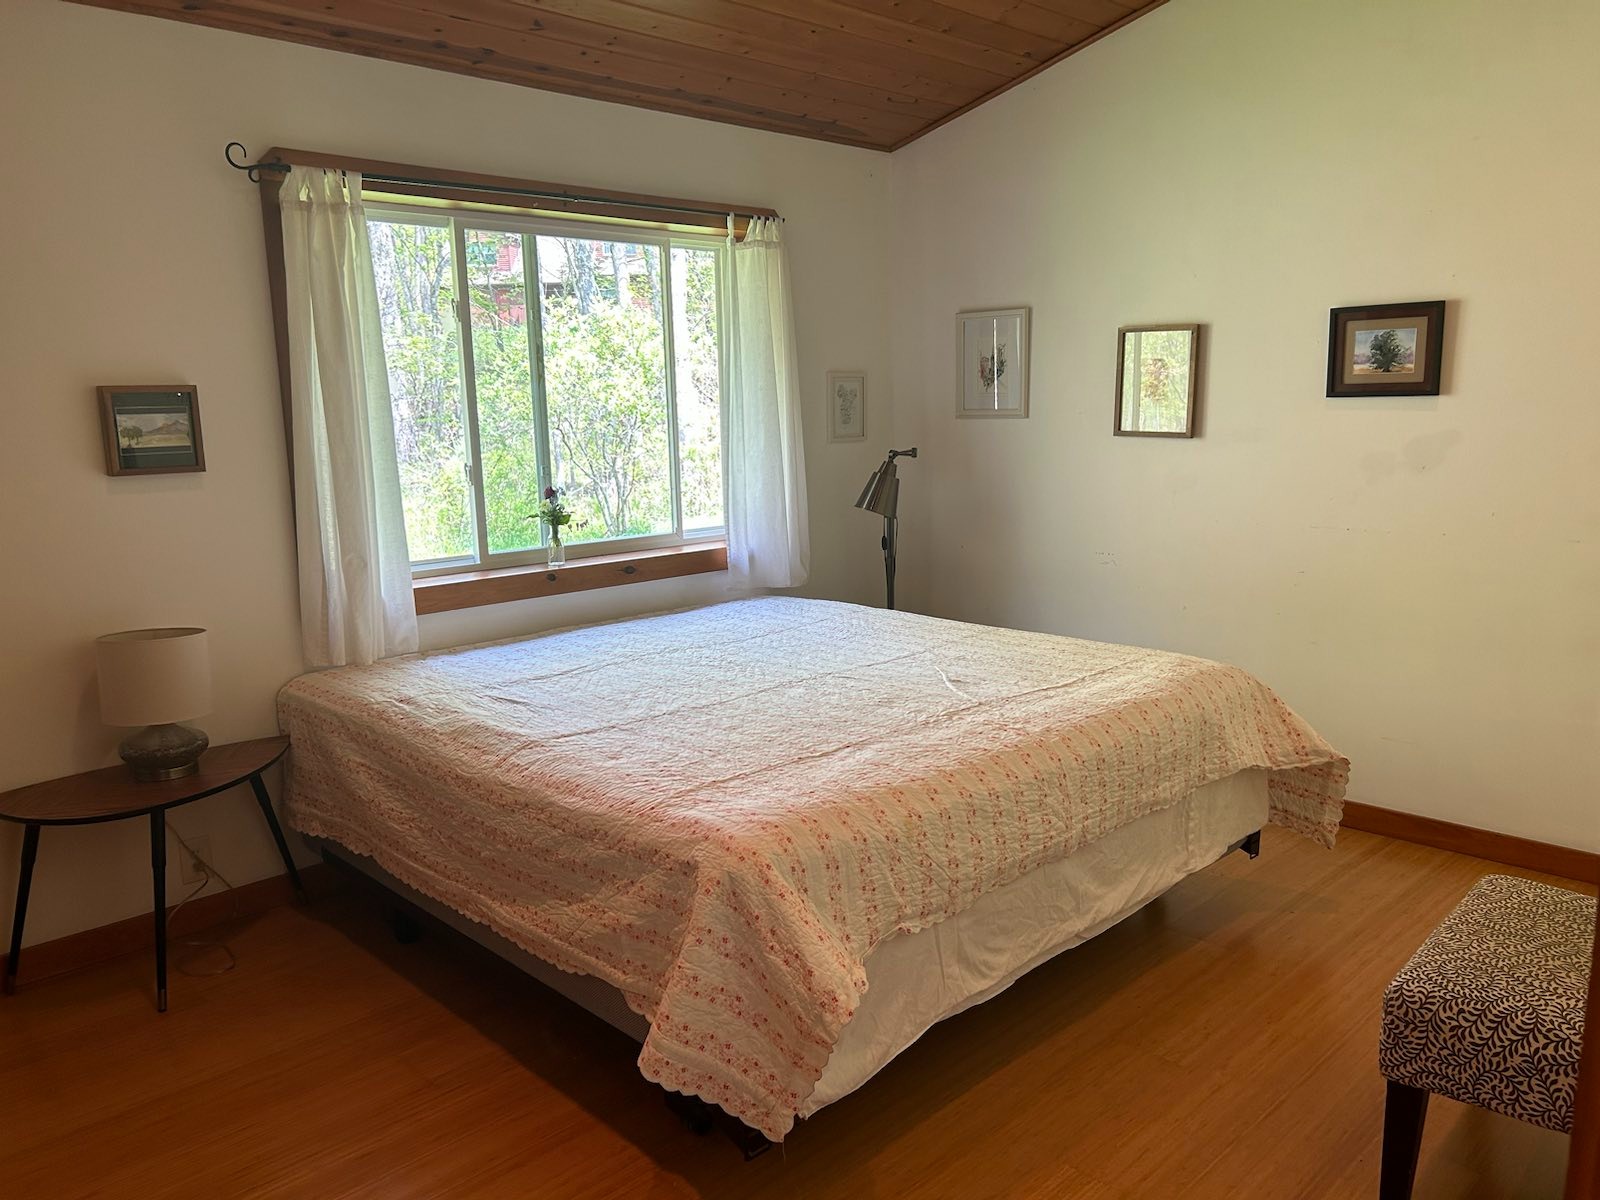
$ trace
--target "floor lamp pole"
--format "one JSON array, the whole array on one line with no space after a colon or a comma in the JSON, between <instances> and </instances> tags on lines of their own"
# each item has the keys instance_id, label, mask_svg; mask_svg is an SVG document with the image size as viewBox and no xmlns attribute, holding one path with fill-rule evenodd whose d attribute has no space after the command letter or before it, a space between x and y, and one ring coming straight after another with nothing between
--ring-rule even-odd
<instances>
[{"instance_id":1,"label":"floor lamp pole","mask_svg":"<svg viewBox=\"0 0 1600 1200\"><path fill-rule=\"evenodd\" d=\"M895 588L897 527L898 523L897 517L891 516L885 518L884 534L882 540L885 562L887 600L886 607L890 610L895 609Z\"/></svg>"}]
</instances>

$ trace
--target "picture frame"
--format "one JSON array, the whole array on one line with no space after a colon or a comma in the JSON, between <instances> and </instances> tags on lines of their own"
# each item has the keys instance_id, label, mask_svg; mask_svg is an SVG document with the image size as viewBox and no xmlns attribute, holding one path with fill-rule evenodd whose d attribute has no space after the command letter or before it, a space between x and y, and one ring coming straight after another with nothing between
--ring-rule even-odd
<instances>
[{"instance_id":1,"label":"picture frame","mask_svg":"<svg viewBox=\"0 0 1600 1200\"><path fill-rule=\"evenodd\" d=\"M867 402L866 375L863 371L827 371L828 442L851 442L864 440L866 436L866 406Z\"/></svg>"},{"instance_id":2,"label":"picture frame","mask_svg":"<svg viewBox=\"0 0 1600 1200\"><path fill-rule=\"evenodd\" d=\"M1201 325L1175 323L1119 327L1112 433L1117 436L1141 437L1194 438L1197 433L1197 398L1201 335Z\"/></svg>"},{"instance_id":3,"label":"picture frame","mask_svg":"<svg viewBox=\"0 0 1600 1200\"><path fill-rule=\"evenodd\" d=\"M143 475L205 471L197 388L191 384L163 384L159 385L112 385L97 387L106 473L112 476Z\"/></svg>"},{"instance_id":4,"label":"picture frame","mask_svg":"<svg viewBox=\"0 0 1600 1200\"><path fill-rule=\"evenodd\" d=\"M958 367L955 415L962 418L1027 418L1029 401L1030 308L1024 307L958 312L956 322Z\"/></svg>"},{"instance_id":5,"label":"picture frame","mask_svg":"<svg viewBox=\"0 0 1600 1200\"><path fill-rule=\"evenodd\" d=\"M1327 385L1327 397L1392 396L1438 396L1441 391L1446 300L1342 307L1330 310Z\"/></svg>"}]
</instances>

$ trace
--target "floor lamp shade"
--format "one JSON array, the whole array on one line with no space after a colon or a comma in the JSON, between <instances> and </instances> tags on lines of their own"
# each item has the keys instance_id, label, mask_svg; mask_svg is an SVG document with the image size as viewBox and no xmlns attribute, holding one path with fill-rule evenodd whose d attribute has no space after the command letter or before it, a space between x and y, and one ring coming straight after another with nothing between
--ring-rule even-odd
<instances>
[{"instance_id":1,"label":"floor lamp shade","mask_svg":"<svg viewBox=\"0 0 1600 1200\"><path fill-rule=\"evenodd\" d=\"M211 677L206 629L182 627L133 630L101 636L95 642L102 721L109 725L144 727L123 741L118 752L140 780L166 779L194 773L209 740L203 732L177 723L211 711Z\"/></svg>"},{"instance_id":2,"label":"floor lamp shade","mask_svg":"<svg viewBox=\"0 0 1600 1200\"><path fill-rule=\"evenodd\" d=\"M113 726L137 726L172 723L202 715L211 709L211 678L206 630L198 628L160 628L127 631L106 635L96 640L96 648L102 721Z\"/></svg>"},{"instance_id":3,"label":"floor lamp shade","mask_svg":"<svg viewBox=\"0 0 1600 1200\"><path fill-rule=\"evenodd\" d=\"M898 487L897 468L891 458L875 470L857 501L855 507L889 518L897 516Z\"/></svg>"}]
</instances>

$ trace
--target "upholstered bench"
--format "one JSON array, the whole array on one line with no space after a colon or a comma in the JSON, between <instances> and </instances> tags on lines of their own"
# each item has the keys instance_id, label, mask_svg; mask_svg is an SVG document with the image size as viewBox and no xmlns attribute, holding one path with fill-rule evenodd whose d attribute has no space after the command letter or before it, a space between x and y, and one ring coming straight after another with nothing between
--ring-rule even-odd
<instances>
[{"instance_id":1,"label":"upholstered bench","mask_svg":"<svg viewBox=\"0 0 1600 1200\"><path fill-rule=\"evenodd\" d=\"M1516 877L1492 874L1481 879L1396 976L1384 997L1379 1063L1388 1083L1380 1200L1407 1200L1411 1194L1429 1094L1438 1094L1554 1130L1570 1133L1596 915L1596 900L1578 893Z\"/></svg>"}]
</instances>

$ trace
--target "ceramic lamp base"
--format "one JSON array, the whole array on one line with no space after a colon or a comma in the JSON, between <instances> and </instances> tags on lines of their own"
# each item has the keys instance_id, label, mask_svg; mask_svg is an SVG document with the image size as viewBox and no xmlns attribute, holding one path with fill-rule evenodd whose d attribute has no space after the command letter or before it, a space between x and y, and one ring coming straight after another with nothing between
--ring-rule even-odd
<instances>
[{"instance_id":1,"label":"ceramic lamp base","mask_svg":"<svg viewBox=\"0 0 1600 1200\"><path fill-rule=\"evenodd\" d=\"M148 726L125 739L119 747L119 755L129 766L135 778L140 781L155 781L183 777L197 772L199 758L209 745L209 737L203 732L175 722Z\"/></svg>"}]
</instances>

